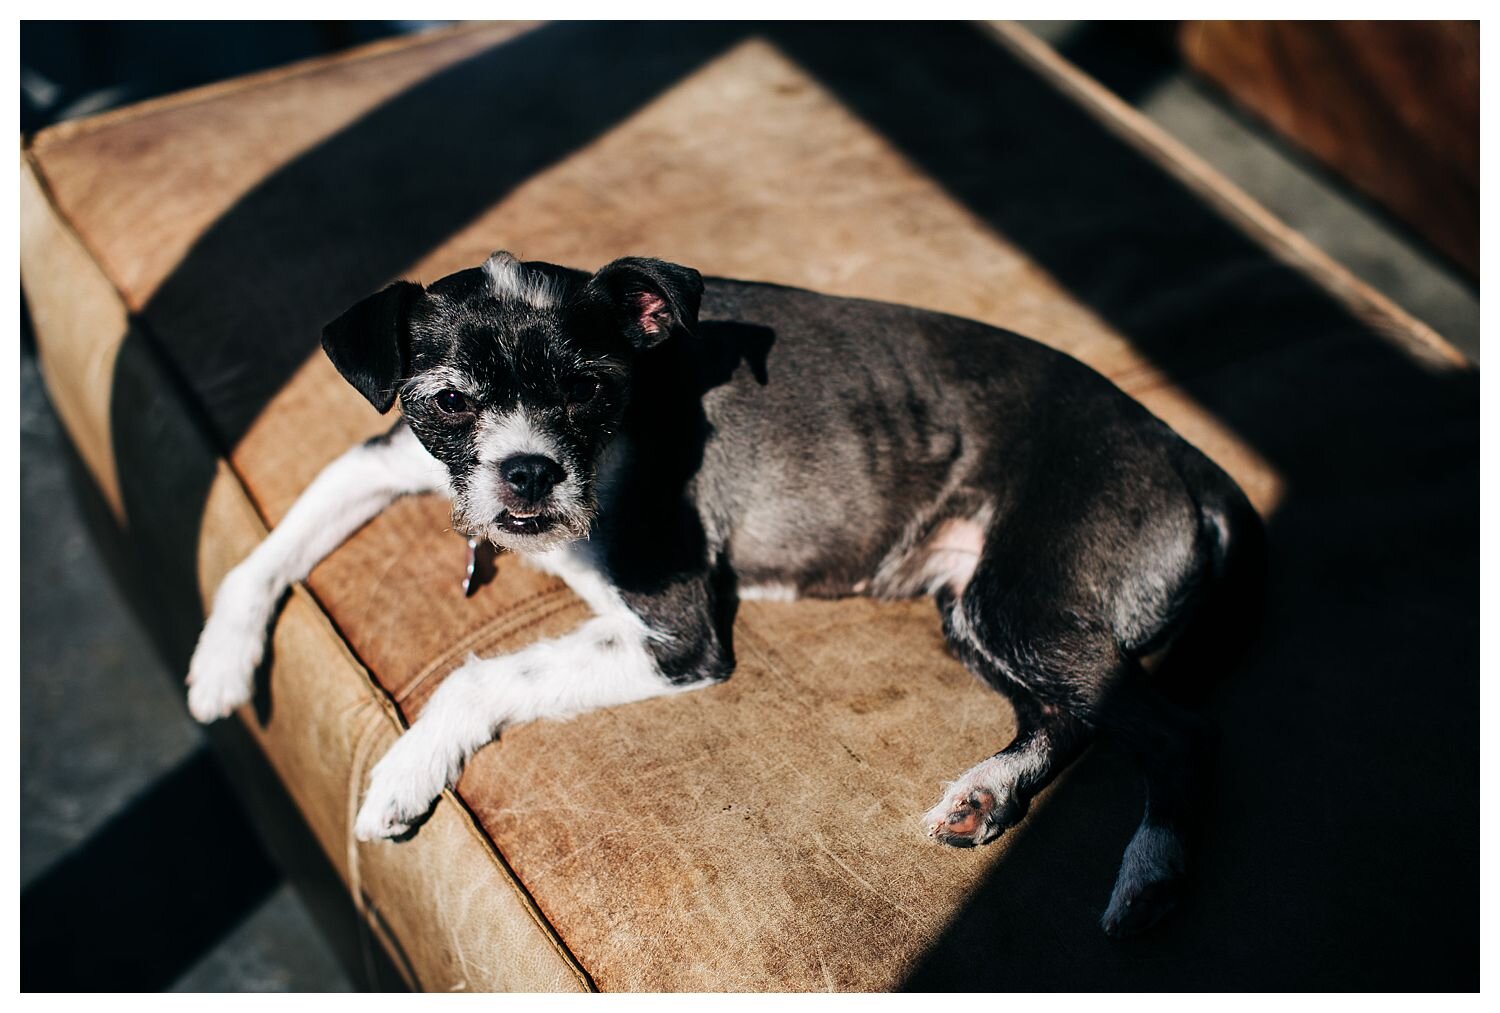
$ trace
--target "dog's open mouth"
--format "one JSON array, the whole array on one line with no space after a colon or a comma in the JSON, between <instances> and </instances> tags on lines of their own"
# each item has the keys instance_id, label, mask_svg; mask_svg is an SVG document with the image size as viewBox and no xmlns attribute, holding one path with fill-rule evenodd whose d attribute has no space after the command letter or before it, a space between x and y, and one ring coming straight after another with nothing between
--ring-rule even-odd
<instances>
[{"instance_id":1,"label":"dog's open mouth","mask_svg":"<svg viewBox=\"0 0 1500 1013\"><path fill-rule=\"evenodd\" d=\"M496 518L496 524L508 533L530 535L543 534L552 528L555 522L552 518L539 513L520 513L505 509Z\"/></svg>"}]
</instances>

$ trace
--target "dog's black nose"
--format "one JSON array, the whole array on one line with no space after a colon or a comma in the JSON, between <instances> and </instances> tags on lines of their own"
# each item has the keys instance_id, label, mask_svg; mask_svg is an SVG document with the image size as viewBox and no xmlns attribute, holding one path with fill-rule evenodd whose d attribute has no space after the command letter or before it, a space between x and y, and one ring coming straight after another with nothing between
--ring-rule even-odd
<instances>
[{"instance_id":1,"label":"dog's black nose","mask_svg":"<svg viewBox=\"0 0 1500 1013\"><path fill-rule=\"evenodd\" d=\"M529 503L539 503L564 476L562 468L554 461L542 455L529 454L513 456L500 463L500 472L503 480L518 497Z\"/></svg>"}]
</instances>

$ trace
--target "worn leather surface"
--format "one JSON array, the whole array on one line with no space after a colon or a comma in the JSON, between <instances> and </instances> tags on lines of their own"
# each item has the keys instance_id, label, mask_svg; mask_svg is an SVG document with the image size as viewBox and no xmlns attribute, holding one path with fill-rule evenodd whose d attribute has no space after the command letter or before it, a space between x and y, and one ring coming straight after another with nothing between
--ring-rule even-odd
<instances>
[{"instance_id":1,"label":"worn leather surface","mask_svg":"<svg viewBox=\"0 0 1500 1013\"><path fill-rule=\"evenodd\" d=\"M321 323L392 277L435 278L500 248L581 267L644 252L722 274L922 305L994 322L1068 350L1113 378L1232 471L1272 522L1272 587L1264 632L1250 653L1203 674L1205 705L1222 726L1221 763L1194 892L1175 921L1145 941L1112 945L1094 925L1142 801L1122 757L1097 749L1041 798L1025 826L988 849L946 852L925 840L916 821L946 780L1008 741L1011 712L945 654L930 603L746 603L736 622L737 675L723 687L509 732L481 753L411 842L354 846L348 832L359 784L380 750L467 652L500 652L570 628L585 611L563 586L510 560L473 600L459 594L464 550L435 499L398 503L325 561L285 607L267 689L245 716L327 849L423 987L769 990L1012 987L1462 987L1478 977L1472 919L1477 870L1477 376L1424 347L1399 320L1359 320L1296 267L1295 253L1254 242L1037 69L976 28L480 27L284 73L41 134L24 154L39 184L23 193L23 267L53 394L101 484L117 474L123 515L159 558L187 641L217 580L330 458L385 425L315 351ZM113 287L129 321L102 296L83 327L68 307L74 277Z\"/></svg>"}]
</instances>

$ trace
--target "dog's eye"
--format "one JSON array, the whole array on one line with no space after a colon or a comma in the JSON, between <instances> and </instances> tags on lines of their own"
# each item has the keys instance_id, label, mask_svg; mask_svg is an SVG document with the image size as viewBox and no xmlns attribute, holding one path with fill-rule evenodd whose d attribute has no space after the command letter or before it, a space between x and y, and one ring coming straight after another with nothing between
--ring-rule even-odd
<instances>
[{"instance_id":1,"label":"dog's eye","mask_svg":"<svg viewBox=\"0 0 1500 1013\"><path fill-rule=\"evenodd\" d=\"M601 386L599 382L591 378L579 377L570 382L566 391L566 395L569 402L575 404L584 404L593 400L599 393Z\"/></svg>"},{"instance_id":2,"label":"dog's eye","mask_svg":"<svg viewBox=\"0 0 1500 1013\"><path fill-rule=\"evenodd\" d=\"M458 391L449 389L441 391L434 397L434 402L439 411L448 414L459 414L469 412L471 408L469 400L464 394Z\"/></svg>"}]
</instances>

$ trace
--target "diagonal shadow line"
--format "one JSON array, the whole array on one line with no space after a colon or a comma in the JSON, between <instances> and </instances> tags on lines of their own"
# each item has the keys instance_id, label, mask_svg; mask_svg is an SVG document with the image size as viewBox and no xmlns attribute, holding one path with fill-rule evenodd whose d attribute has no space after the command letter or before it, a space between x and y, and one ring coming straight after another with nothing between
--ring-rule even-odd
<instances>
[{"instance_id":1,"label":"diagonal shadow line","mask_svg":"<svg viewBox=\"0 0 1500 1013\"><path fill-rule=\"evenodd\" d=\"M729 24L656 26L573 24L546 25L442 69L377 107L258 183L206 231L134 318L118 357L111 395L111 432L126 516L147 521L133 526L155 566L171 574L196 574L198 531L213 470L192 435L166 415L185 404L226 457L269 401L317 350L321 326L353 302L390 280L529 178L595 139L733 42L744 30ZM162 582L174 628L166 642L178 645L183 666L203 616L192 580ZM164 373L177 388L177 408L166 405L159 388ZM157 468L165 455L180 465L164 486Z\"/></svg>"},{"instance_id":2,"label":"diagonal shadow line","mask_svg":"<svg viewBox=\"0 0 1500 1013\"><path fill-rule=\"evenodd\" d=\"M1219 218L1181 184L1123 141L1110 135L1083 109L975 28L959 24L897 31L867 24L832 33L822 27L784 26L771 34L777 45L956 199L1025 252L1077 298L1129 339L1133 347L1178 377L1211 369L1305 339L1314 332L1363 336L1367 330L1304 275L1273 259L1247 235ZM1281 318L1287 306L1317 315L1288 329ZM1238 432L1255 430L1253 418L1225 418ZM1129 258L1103 248L1104 241L1130 249Z\"/></svg>"},{"instance_id":3,"label":"diagonal shadow line","mask_svg":"<svg viewBox=\"0 0 1500 1013\"><path fill-rule=\"evenodd\" d=\"M23 991L146 991L166 988L212 948L277 887L281 877L264 852L216 764L201 748L164 776L21 893L21 987Z\"/></svg>"},{"instance_id":4,"label":"diagonal shadow line","mask_svg":"<svg viewBox=\"0 0 1500 1013\"><path fill-rule=\"evenodd\" d=\"M1277 471L1286 491L1270 522L1271 569L1265 625L1244 658L1193 654L1202 676L1236 670L1212 695L1209 709L1224 728L1217 798L1206 818L1197 899L1156 937L1128 946L1112 946L1095 927L1120 851L1139 812L1140 797L1091 753L1055 792L1069 800L1034 816L906 981L908 989L950 988L971 979L976 960L1007 988L1458 987L1477 982L1477 934L1471 932L1477 870L1477 702L1478 378L1474 369L1432 370L1397 350L1308 277L1282 263L1012 54L970 25L776 26L771 40L960 203L1013 243ZM1390 751L1414 725L1442 739L1441 749ZM1391 821L1392 811L1426 813L1423 821Z\"/></svg>"},{"instance_id":5,"label":"diagonal shadow line","mask_svg":"<svg viewBox=\"0 0 1500 1013\"><path fill-rule=\"evenodd\" d=\"M320 327L352 302L390 280L525 181L598 137L711 57L738 34L734 27L708 26L656 31L640 26L546 25L445 68L391 98L258 183L199 238L139 314L165 336L186 332L213 337L169 349L210 411L216 434L231 446L290 374L317 350ZM247 346L259 352L256 374L246 377L240 369ZM561 66L588 68L583 72L557 74Z\"/></svg>"}]
</instances>

